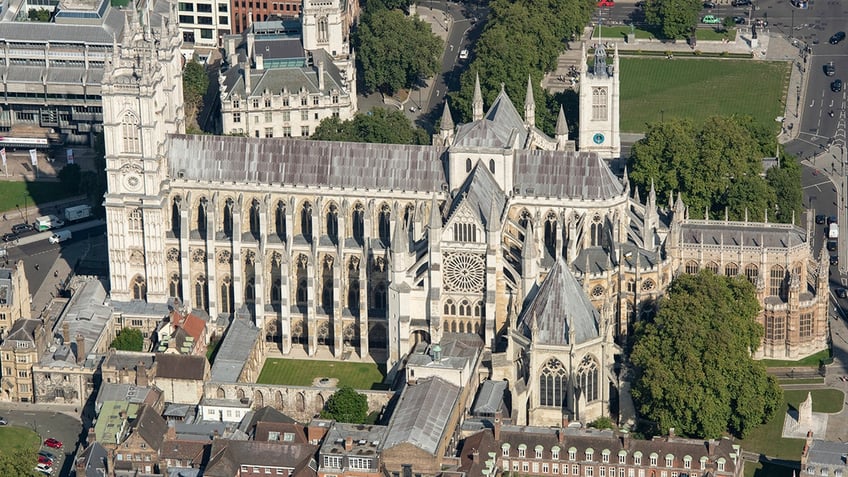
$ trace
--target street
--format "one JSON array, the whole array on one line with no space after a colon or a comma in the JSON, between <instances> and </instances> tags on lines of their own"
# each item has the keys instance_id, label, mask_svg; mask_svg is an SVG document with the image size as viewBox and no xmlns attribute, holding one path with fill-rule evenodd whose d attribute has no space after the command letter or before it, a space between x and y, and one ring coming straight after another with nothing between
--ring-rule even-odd
<instances>
[{"instance_id":1,"label":"street","mask_svg":"<svg viewBox=\"0 0 848 477\"><path fill-rule=\"evenodd\" d=\"M45 448L60 459L54 465L60 472L54 472L53 476L60 477L71 475L73 463L73 455L76 450L76 445L79 440L85 437L82 433L82 425L80 421L65 413L48 410L36 410L35 405L0 402L0 416L4 417L10 426L18 426L27 428L36 432L42 440L49 438L57 439L64 444L62 449ZM33 455L33 468L35 465L35 455Z\"/></svg>"}]
</instances>

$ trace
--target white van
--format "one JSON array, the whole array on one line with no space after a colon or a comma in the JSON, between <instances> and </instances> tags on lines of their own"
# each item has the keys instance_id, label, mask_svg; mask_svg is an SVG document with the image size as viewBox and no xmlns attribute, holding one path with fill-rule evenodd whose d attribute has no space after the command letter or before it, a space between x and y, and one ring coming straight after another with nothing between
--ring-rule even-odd
<instances>
[{"instance_id":1,"label":"white van","mask_svg":"<svg viewBox=\"0 0 848 477\"><path fill-rule=\"evenodd\" d=\"M52 244L57 244L64 241L68 240L72 238L72 234L70 230L60 230L55 233L50 237L48 238L48 242Z\"/></svg>"}]
</instances>

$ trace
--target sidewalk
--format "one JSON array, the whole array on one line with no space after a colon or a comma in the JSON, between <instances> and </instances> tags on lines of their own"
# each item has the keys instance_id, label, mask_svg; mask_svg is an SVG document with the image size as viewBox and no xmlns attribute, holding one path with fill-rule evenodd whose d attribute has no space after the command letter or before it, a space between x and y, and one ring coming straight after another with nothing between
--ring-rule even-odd
<instances>
[{"instance_id":1,"label":"sidewalk","mask_svg":"<svg viewBox=\"0 0 848 477\"><path fill-rule=\"evenodd\" d=\"M37 217L50 214L61 214L62 209L75 205L86 204L88 199L85 195L77 195L60 200L38 204L30 204L26 207L11 209L3 212L0 216L0 233L5 233L10 232L13 225L21 223L32 223Z\"/></svg>"}]
</instances>

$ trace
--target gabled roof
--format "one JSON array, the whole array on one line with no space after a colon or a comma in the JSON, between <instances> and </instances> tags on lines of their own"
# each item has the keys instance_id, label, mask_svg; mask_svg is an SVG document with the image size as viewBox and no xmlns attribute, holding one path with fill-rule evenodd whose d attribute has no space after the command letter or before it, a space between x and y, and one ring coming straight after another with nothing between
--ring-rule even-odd
<instances>
[{"instance_id":1,"label":"gabled roof","mask_svg":"<svg viewBox=\"0 0 848 477\"><path fill-rule=\"evenodd\" d=\"M505 91L502 89L482 120L459 126L453 145L459 147L479 147L502 148L524 147L528 135L528 131L523 119L518 113Z\"/></svg>"},{"instance_id":2,"label":"gabled roof","mask_svg":"<svg viewBox=\"0 0 848 477\"><path fill-rule=\"evenodd\" d=\"M156 358L156 378L191 380L204 380L206 376L205 370L208 364L205 356L157 353Z\"/></svg>"},{"instance_id":3,"label":"gabled roof","mask_svg":"<svg viewBox=\"0 0 848 477\"><path fill-rule=\"evenodd\" d=\"M296 420L270 406L266 406L254 412L251 421L249 428L254 426L261 422L280 423L296 423Z\"/></svg>"},{"instance_id":4,"label":"gabled roof","mask_svg":"<svg viewBox=\"0 0 848 477\"><path fill-rule=\"evenodd\" d=\"M600 314L592 304L580 284L572 274L562 257L558 257L554 266L519 317L518 328L522 334L534 340L536 344L555 345L579 344L600 336L599 329ZM570 343L570 333L574 331L574 343Z\"/></svg>"},{"instance_id":5,"label":"gabled roof","mask_svg":"<svg viewBox=\"0 0 848 477\"><path fill-rule=\"evenodd\" d=\"M446 433L453 432L448 427L449 418L455 407L459 398L460 388L438 377L433 377L419 380L415 385L408 384L404 389L389 424L384 449L390 448L402 444L409 444L417 447L431 454L435 455L443 438Z\"/></svg>"},{"instance_id":6,"label":"gabled roof","mask_svg":"<svg viewBox=\"0 0 848 477\"><path fill-rule=\"evenodd\" d=\"M190 336L198 341L206 327L206 321L193 313L189 313L185 316L176 310L171 313L171 321L174 327L182 329Z\"/></svg>"},{"instance_id":7,"label":"gabled roof","mask_svg":"<svg viewBox=\"0 0 848 477\"><path fill-rule=\"evenodd\" d=\"M215 382L236 382L239 377L261 334L261 330L248 320L242 319L233 319L219 347L211 373L211 380Z\"/></svg>"},{"instance_id":8,"label":"gabled roof","mask_svg":"<svg viewBox=\"0 0 848 477\"><path fill-rule=\"evenodd\" d=\"M305 186L331 186L347 188L441 192L443 184L447 183L441 159L445 149L440 147L390 144L374 144L275 138L250 138L219 136L171 135L169 139L169 164L171 177L202 181L255 182Z\"/></svg>"},{"instance_id":9,"label":"gabled roof","mask_svg":"<svg viewBox=\"0 0 848 477\"><path fill-rule=\"evenodd\" d=\"M621 195L625 187L596 153L534 150L517 150L514 158L513 181L516 194L529 196L597 200L607 199Z\"/></svg>"},{"instance_id":10,"label":"gabled roof","mask_svg":"<svg viewBox=\"0 0 848 477\"><path fill-rule=\"evenodd\" d=\"M306 444L295 444L272 442L242 441L223 439L218 439L213 442L209 463L204 474L210 477L231 477L235 475L241 465L281 467L293 468L290 474L293 477L311 477L317 475L317 466L313 459L317 446Z\"/></svg>"},{"instance_id":11,"label":"gabled roof","mask_svg":"<svg viewBox=\"0 0 848 477\"><path fill-rule=\"evenodd\" d=\"M81 462L85 472L82 476L77 472L77 477L101 477L106 474L106 460L108 456L106 449L99 443L95 441L81 452L77 458L77 464Z\"/></svg>"},{"instance_id":12,"label":"gabled roof","mask_svg":"<svg viewBox=\"0 0 848 477\"><path fill-rule=\"evenodd\" d=\"M143 405L137 418L131 424L131 432L141 437L148 446L157 451L161 448L167 428L167 423L156 411L152 406Z\"/></svg>"},{"instance_id":13,"label":"gabled roof","mask_svg":"<svg viewBox=\"0 0 848 477\"><path fill-rule=\"evenodd\" d=\"M199 466L203 461L207 446L211 447L211 442L207 442L192 440L183 440L178 439L174 440L165 440L160 451L160 458L165 459L171 459L188 460L194 465Z\"/></svg>"},{"instance_id":14,"label":"gabled roof","mask_svg":"<svg viewBox=\"0 0 848 477\"><path fill-rule=\"evenodd\" d=\"M486 228L499 227L501 216L505 208L507 198L497 182L486 166L479 160L478 162L456 194L448 215L449 219L461 204L465 204L470 207L474 214Z\"/></svg>"},{"instance_id":15,"label":"gabled roof","mask_svg":"<svg viewBox=\"0 0 848 477\"><path fill-rule=\"evenodd\" d=\"M29 319L18 319L12 326L4 340L4 341L21 341L34 343L35 339L35 333L42 325L41 320Z\"/></svg>"}]
</instances>

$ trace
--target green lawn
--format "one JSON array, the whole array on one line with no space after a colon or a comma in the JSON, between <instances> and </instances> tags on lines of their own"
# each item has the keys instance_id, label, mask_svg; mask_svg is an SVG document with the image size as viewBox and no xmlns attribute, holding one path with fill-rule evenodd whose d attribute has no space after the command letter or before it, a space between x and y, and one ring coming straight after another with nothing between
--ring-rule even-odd
<instances>
[{"instance_id":1,"label":"green lawn","mask_svg":"<svg viewBox=\"0 0 848 477\"><path fill-rule=\"evenodd\" d=\"M831 413L840 410L845 395L840 391L833 389L816 389L814 390L793 390L784 392L784 405L771 421L751 431L747 437L739 442L743 450L765 454L770 457L789 460L799 460L804 443L804 439L787 439L781 437L785 413L790 407L795 410L806 397L808 392L812 392L813 406L813 411ZM761 473L757 476L773 475L769 473ZM746 475L755 475L750 474L746 471Z\"/></svg>"},{"instance_id":2,"label":"green lawn","mask_svg":"<svg viewBox=\"0 0 848 477\"><path fill-rule=\"evenodd\" d=\"M626 132L643 132L647 123L675 117L686 118L700 124L708 116L738 114L751 115L755 121L776 132L780 126L773 119L784 114L784 102L791 63L746 60L690 58L638 58L622 57L621 62L621 131Z\"/></svg>"},{"instance_id":3,"label":"green lawn","mask_svg":"<svg viewBox=\"0 0 848 477\"><path fill-rule=\"evenodd\" d=\"M778 379L778 383L781 385L797 385L820 384L824 384L824 378L800 378L798 379Z\"/></svg>"},{"instance_id":4,"label":"green lawn","mask_svg":"<svg viewBox=\"0 0 848 477\"><path fill-rule=\"evenodd\" d=\"M0 452L14 452L20 450L30 450L34 453L39 448L41 441L38 435L30 429L14 426L4 426L0 428Z\"/></svg>"},{"instance_id":5,"label":"green lawn","mask_svg":"<svg viewBox=\"0 0 848 477\"><path fill-rule=\"evenodd\" d=\"M63 187L57 182L35 182L13 181L4 181L0 183L0 212L16 211L17 205L22 208L26 205L41 204L65 198L74 195L66 193ZM10 219L18 219L17 215L11 214ZM36 217L29 217L31 222Z\"/></svg>"},{"instance_id":6,"label":"green lawn","mask_svg":"<svg viewBox=\"0 0 848 477\"><path fill-rule=\"evenodd\" d=\"M387 389L382 383L386 371L382 365L367 363L360 363L269 358L265 363L257 382L261 384L282 384L300 386L310 386L315 378L322 377L335 378L339 380L339 386L347 385L359 390L378 389Z\"/></svg>"},{"instance_id":7,"label":"green lawn","mask_svg":"<svg viewBox=\"0 0 848 477\"><path fill-rule=\"evenodd\" d=\"M702 41L719 41L723 39L735 39L736 34L736 30L732 28L727 30L719 31L712 28L700 28L696 30L696 39ZM605 38L614 39L626 39L631 30L630 26L603 26L600 28L595 28L593 34L593 39ZM637 28L633 31L637 40L645 40L657 38L656 34L649 30ZM634 46L627 45L628 49ZM678 40L685 42L686 40Z\"/></svg>"},{"instance_id":8,"label":"green lawn","mask_svg":"<svg viewBox=\"0 0 848 477\"><path fill-rule=\"evenodd\" d=\"M761 362L767 367L819 367L821 361L831 357L831 353L830 349L826 349L797 361L769 360L762 360Z\"/></svg>"}]
</instances>

